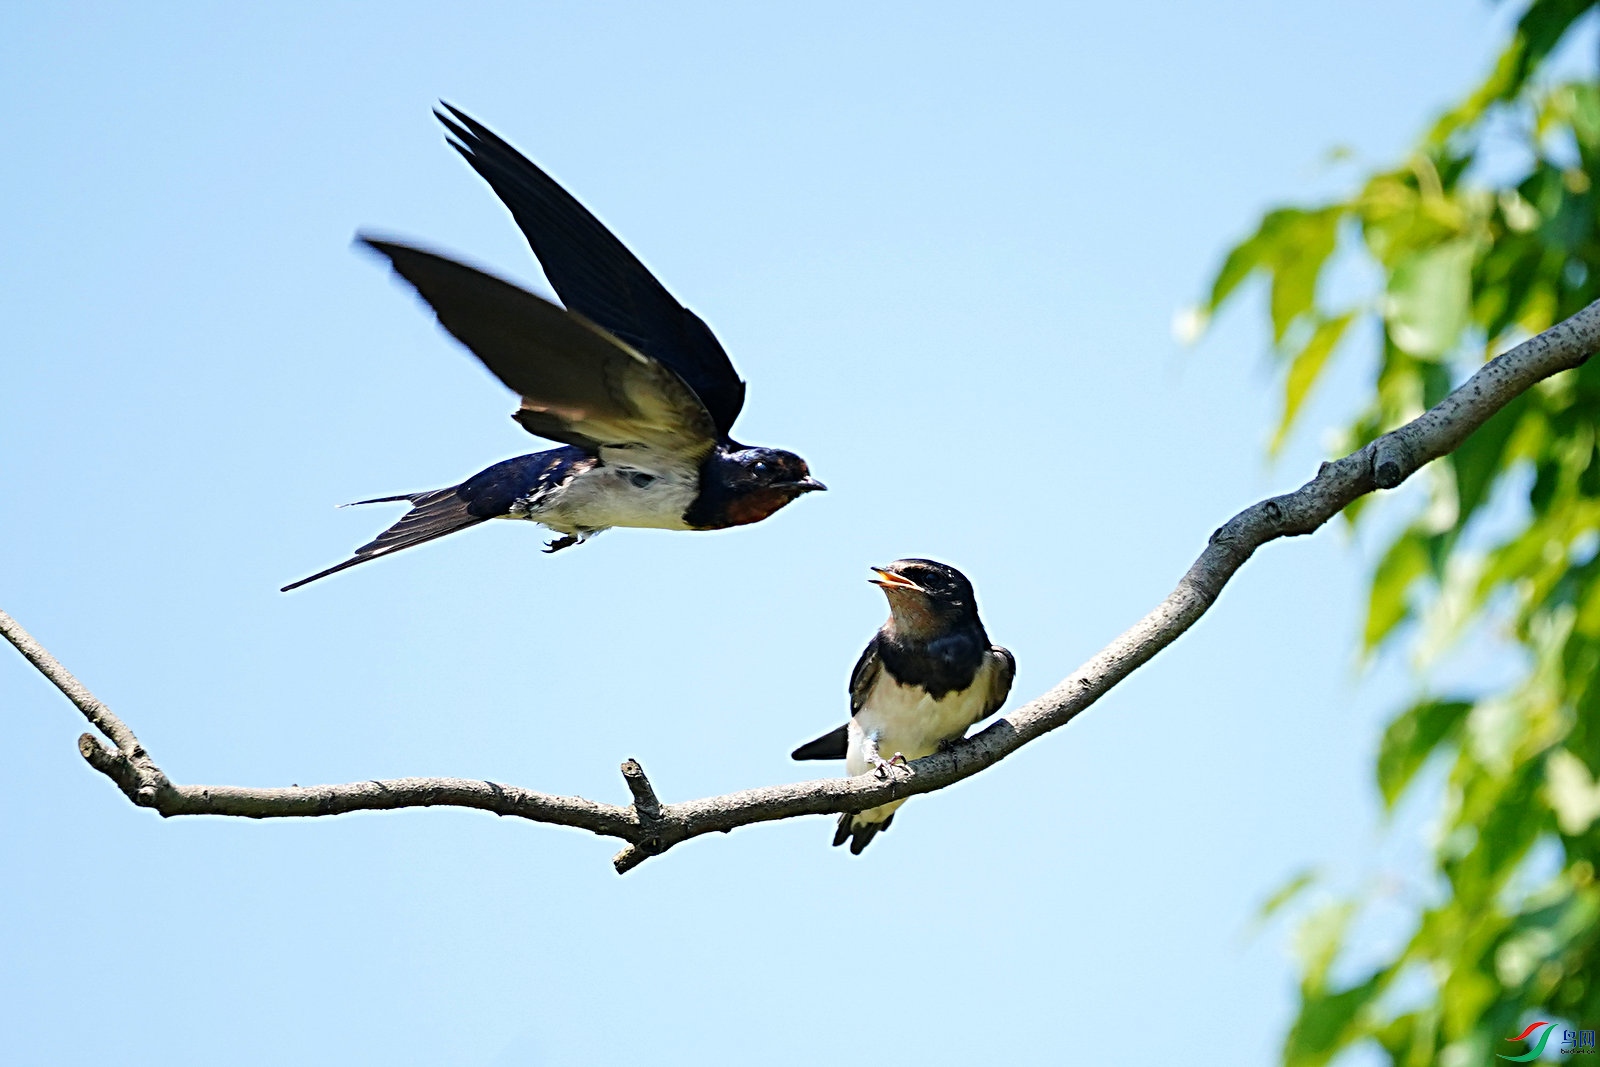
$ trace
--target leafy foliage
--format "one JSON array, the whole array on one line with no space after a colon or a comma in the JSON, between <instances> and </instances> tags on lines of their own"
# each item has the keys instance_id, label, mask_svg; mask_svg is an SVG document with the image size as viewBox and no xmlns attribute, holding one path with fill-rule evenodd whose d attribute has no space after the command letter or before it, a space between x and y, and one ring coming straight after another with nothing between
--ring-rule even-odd
<instances>
[{"instance_id":1,"label":"leafy foliage","mask_svg":"<svg viewBox=\"0 0 1600 1067\"><path fill-rule=\"evenodd\" d=\"M1600 1026L1600 613L1600 358L1521 397L1420 480L1427 504L1391 542L1373 574L1363 646L1410 645L1422 695L1387 726L1377 758L1376 781L1391 811L1432 760L1443 772L1430 872L1439 889L1416 915L1415 933L1393 958L1352 983L1329 977L1368 900L1337 901L1304 921L1300 1010L1282 1053L1288 1067L1320 1065L1354 1044L1376 1044L1396 1066L1489 1064L1528 1047L1505 1040L1532 1017ZM1433 126L1402 165L1368 175L1350 198L1318 207L1274 209L1228 254L1212 285L1207 311L1214 312L1255 275L1268 278L1273 348L1285 366L1282 416L1271 447L1279 447L1317 381L1347 337L1372 338L1379 345L1370 403L1344 431L1344 451L1358 447L1430 406L1485 359L1600 298L1600 219L1593 179L1600 174L1600 80L1553 80L1546 62L1598 0L1533 0L1487 80ZM1524 666L1516 683L1500 691L1429 692L1440 653L1488 634ZM1376 266L1382 286L1349 306L1325 308L1317 292L1332 263L1363 256ZM1488 182L1481 175L1503 171L1522 161L1518 181Z\"/></svg>"}]
</instances>

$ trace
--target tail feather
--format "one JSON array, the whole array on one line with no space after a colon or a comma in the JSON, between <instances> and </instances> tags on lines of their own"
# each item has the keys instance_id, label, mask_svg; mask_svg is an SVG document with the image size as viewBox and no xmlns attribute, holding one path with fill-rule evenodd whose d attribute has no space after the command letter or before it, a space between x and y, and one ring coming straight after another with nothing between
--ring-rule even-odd
<instances>
[{"instance_id":1,"label":"tail feather","mask_svg":"<svg viewBox=\"0 0 1600 1067\"><path fill-rule=\"evenodd\" d=\"M598 459L578 447L565 447L506 459L479 472L462 483L440 489L361 500L345 506L398 502L410 502L411 509L373 541L356 549L354 557L282 588L286 592L379 556L417 545L494 518L511 514L518 502L555 489L598 464Z\"/></svg>"},{"instance_id":2,"label":"tail feather","mask_svg":"<svg viewBox=\"0 0 1600 1067\"><path fill-rule=\"evenodd\" d=\"M886 831L890 826L894 817L893 813L881 822L856 824L859 813L846 812L840 816L832 844L837 847L850 840L850 852L854 855L859 855L879 832Z\"/></svg>"},{"instance_id":3,"label":"tail feather","mask_svg":"<svg viewBox=\"0 0 1600 1067\"><path fill-rule=\"evenodd\" d=\"M468 501L462 497L457 485L448 488L354 502L360 504L406 501L413 507L395 523L370 542L356 549L352 558L285 586L281 591L287 592L359 564L399 550L421 544L485 521L494 516L471 514Z\"/></svg>"},{"instance_id":4,"label":"tail feather","mask_svg":"<svg viewBox=\"0 0 1600 1067\"><path fill-rule=\"evenodd\" d=\"M848 723L796 748L791 755L792 759L798 761L843 759L847 758L848 742Z\"/></svg>"},{"instance_id":5,"label":"tail feather","mask_svg":"<svg viewBox=\"0 0 1600 1067\"><path fill-rule=\"evenodd\" d=\"M450 489L430 491L395 495L349 502L337 506L341 508L378 503L399 502L419 503L424 498L440 492L454 492L454 486Z\"/></svg>"}]
</instances>

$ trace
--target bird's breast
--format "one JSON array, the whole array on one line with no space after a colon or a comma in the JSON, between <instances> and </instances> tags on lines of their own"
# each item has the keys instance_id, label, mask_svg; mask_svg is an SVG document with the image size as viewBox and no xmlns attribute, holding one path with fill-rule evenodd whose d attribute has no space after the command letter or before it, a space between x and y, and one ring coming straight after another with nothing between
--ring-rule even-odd
<instances>
[{"instance_id":1,"label":"bird's breast","mask_svg":"<svg viewBox=\"0 0 1600 1067\"><path fill-rule=\"evenodd\" d=\"M966 689L946 692L936 699L920 686L902 684L887 670L882 672L850 723L847 769L852 776L869 770L861 742L866 735L877 734L880 754L886 759L898 751L909 759L917 759L935 752L941 742L958 738L981 717L988 701L993 665L986 661Z\"/></svg>"}]
</instances>

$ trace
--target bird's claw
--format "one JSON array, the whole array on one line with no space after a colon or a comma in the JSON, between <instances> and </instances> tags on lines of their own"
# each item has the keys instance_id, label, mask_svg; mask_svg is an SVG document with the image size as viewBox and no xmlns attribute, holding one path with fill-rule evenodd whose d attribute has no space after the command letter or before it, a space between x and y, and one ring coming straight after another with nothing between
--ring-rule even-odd
<instances>
[{"instance_id":1,"label":"bird's claw","mask_svg":"<svg viewBox=\"0 0 1600 1067\"><path fill-rule=\"evenodd\" d=\"M875 775L880 779L887 780L895 768L903 768L908 766L909 760L900 752L895 752L891 758L887 760L877 757L873 757L872 764Z\"/></svg>"},{"instance_id":2,"label":"bird's claw","mask_svg":"<svg viewBox=\"0 0 1600 1067\"><path fill-rule=\"evenodd\" d=\"M543 553L550 554L580 543L581 538L575 534L567 534L546 543Z\"/></svg>"}]
</instances>

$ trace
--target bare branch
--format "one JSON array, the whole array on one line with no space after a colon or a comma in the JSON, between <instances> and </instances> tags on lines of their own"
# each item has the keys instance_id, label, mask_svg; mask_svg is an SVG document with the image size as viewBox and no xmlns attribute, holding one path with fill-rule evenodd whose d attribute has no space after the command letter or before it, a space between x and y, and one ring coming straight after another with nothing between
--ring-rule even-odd
<instances>
[{"instance_id":1,"label":"bare branch","mask_svg":"<svg viewBox=\"0 0 1600 1067\"><path fill-rule=\"evenodd\" d=\"M0 632L78 707L114 748L86 733L79 740L80 753L134 802L167 816L206 814L263 818L324 816L352 811L434 806L465 807L577 828L629 842L612 860L619 874L691 837L796 816L864 810L897 799L943 788L991 766L1027 743L1066 724L1192 626L1213 604L1225 584L1258 547L1281 537L1311 534L1355 499L1378 488L1397 487L1423 465L1450 452L1513 398L1554 374L1577 367L1600 347L1599 302L1497 357L1423 415L1346 457L1322 465L1315 477L1296 491L1258 502L1216 529L1202 553L1166 599L1056 687L955 746L887 774L806 781L663 805L637 760L625 761L621 770L634 802L627 807L470 779L414 778L285 789L175 785L155 765L131 731L5 613L0 611Z\"/></svg>"},{"instance_id":2,"label":"bare branch","mask_svg":"<svg viewBox=\"0 0 1600 1067\"><path fill-rule=\"evenodd\" d=\"M120 752L128 754L140 749L137 739L124 723L90 693L86 687L37 642L7 613L0 611L0 633L77 707L91 723L116 745Z\"/></svg>"}]
</instances>

